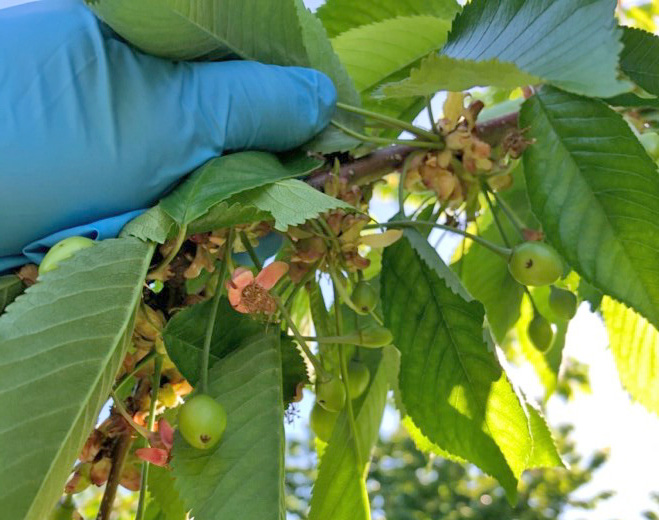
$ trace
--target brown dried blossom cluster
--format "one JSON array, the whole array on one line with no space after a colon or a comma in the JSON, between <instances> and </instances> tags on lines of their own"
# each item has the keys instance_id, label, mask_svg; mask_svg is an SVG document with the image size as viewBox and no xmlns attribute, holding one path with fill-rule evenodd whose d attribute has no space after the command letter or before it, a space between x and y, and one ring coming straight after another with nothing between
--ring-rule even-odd
<instances>
[{"instance_id":1,"label":"brown dried blossom cluster","mask_svg":"<svg viewBox=\"0 0 659 520\"><path fill-rule=\"evenodd\" d=\"M466 203L468 216L477 213L481 181L485 180L492 189L499 191L509 188L512 184L512 178L509 173L510 167L510 159L518 157L528 144L519 131L508 134L501 147L493 150L490 144L480 139L477 134L476 120L484 105L481 101L473 101L465 108L465 94L457 92L450 92L447 97L444 107L444 117L437 122L437 131L442 136L446 146L443 150L415 154L410 160L405 178L405 189L415 192L430 191L435 193L439 201L449 208L455 209Z\"/></svg>"}]
</instances>

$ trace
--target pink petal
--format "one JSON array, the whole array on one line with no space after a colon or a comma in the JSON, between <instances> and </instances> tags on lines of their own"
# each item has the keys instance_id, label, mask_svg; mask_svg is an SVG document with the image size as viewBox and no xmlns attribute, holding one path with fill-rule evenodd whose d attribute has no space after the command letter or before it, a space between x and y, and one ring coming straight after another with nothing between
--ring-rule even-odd
<instances>
[{"instance_id":1,"label":"pink petal","mask_svg":"<svg viewBox=\"0 0 659 520\"><path fill-rule=\"evenodd\" d=\"M229 286L227 289L227 295L230 303L233 308L237 310L237 307L241 304L242 294L243 289L234 288Z\"/></svg>"},{"instance_id":2,"label":"pink petal","mask_svg":"<svg viewBox=\"0 0 659 520\"><path fill-rule=\"evenodd\" d=\"M228 285L238 289L242 289L251 284L254 280L254 276L252 272L248 268L242 267L238 267L234 272L231 279L228 283Z\"/></svg>"},{"instance_id":3,"label":"pink petal","mask_svg":"<svg viewBox=\"0 0 659 520\"><path fill-rule=\"evenodd\" d=\"M287 263L279 261L275 261L263 269L257 276L255 280L257 284L261 286L263 289L268 290L272 288L278 282L280 278L288 272L289 267Z\"/></svg>"},{"instance_id":4,"label":"pink petal","mask_svg":"<svg viewBox=\"0 0 659 520\"><path fill-rule=\"evenodd\" d=\"M158 431L160 435L160 439L166 448L170 449L173 447L174 439L174 430L171 426L166 419L160 419L158 423Z\"/></svg>"},{"instance_id":5,"label":"pink petal","mask_svg":"<svg viewBox=\"0 0 659 520\"><path fill-rule=\"evenodd\" d=\"M169 453L167 450L156 448L140 448L135 451L135 455L139 458L152 464L163 467L166 466L169 459Z\"/></svg>"}]
</instances>

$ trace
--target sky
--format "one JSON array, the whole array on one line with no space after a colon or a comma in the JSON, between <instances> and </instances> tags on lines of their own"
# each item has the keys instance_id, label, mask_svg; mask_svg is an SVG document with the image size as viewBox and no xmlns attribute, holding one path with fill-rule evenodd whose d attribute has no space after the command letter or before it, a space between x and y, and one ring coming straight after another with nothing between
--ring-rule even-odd
<instances>
[{"instance_id":1,"label":"sky","mask_svg":"<svg viewBox=\"0 0 659 520\"><path fill-rule=\"evenodd\" d=\"M659 491L659 419L637 404L632 403L620 385L612 355L608 350L606 334L601 320L582 305L568 332L564 356L572 357L590 366L592 394L578 394L574 400L566 404L559 399L551 398L547 408L547 418L550 425L558 425L565 422L575 425L573 437L577 444L577 450L585 456L600 448L610 448L610 460L596 475L594 481L584 488L584 497L605 489L614 489L618 495L592 512L569 512L559 520L641 520L640 512L653 506L648 498L650 491ZM540 386L531 368L514 370L511 377L530 395L540 396ZM287 430L289 435L301 435L306 427L306 419L313 399L307 397L302 403L300 420ZM386 435L397 427L397 412L387 410L382 433ZM381 202L373 208L379 218L384 219L396 208ZM452 244L444 242L439 253L446 259L450 258ZM24 2L24 0L0 0L0 9ZM305 0L305 4L312 9L322 4L324 0ZM427 115L422 114L416 122L421 126L428 125ZM433 101L436 106L435 113L441 113L441 98Z\"/></svg>"}]
</instances>

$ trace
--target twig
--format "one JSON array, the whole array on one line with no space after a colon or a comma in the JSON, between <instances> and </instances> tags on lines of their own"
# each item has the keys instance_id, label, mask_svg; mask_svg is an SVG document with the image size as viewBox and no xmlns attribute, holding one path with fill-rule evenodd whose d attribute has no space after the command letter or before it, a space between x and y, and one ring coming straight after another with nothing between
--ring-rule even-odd
<instances>
[{"instance_id":1,"label":"twig","mask_svg":"<svg viewBox=\"0 0 659 520\"><path fill-rule=\"evenodd\" d=\"M96 520L109 520L113 507L124 464L131 447L133 440L130 430L126 430L117 440L112 452L112 464L98 513L97 512Z\"/></svg>"}]
</instances>

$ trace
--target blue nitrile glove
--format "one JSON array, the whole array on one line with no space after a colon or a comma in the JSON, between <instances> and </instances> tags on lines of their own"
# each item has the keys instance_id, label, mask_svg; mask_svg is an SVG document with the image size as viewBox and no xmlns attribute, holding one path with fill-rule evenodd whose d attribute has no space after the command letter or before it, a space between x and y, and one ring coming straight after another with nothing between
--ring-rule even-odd
<instances>
[{"instance_id":1,"label":"blue nitrile glove","mask_svg":"<svg viewBox=\"0 0 659 520\"><path fill-rule=\"evenodd\" d=\"M0 10L0 272L33 260L38 262L48 246L73 233L102 239L116 236L125 223L155 202L182 177L211 158L229 150L254 149L281 151L299 146L328 125L337 94L329 78L310 69L278 67L249 62L197 63L174 63L139 53L113 36L79 0L48 0Z\"/></svg>"}]
</instances>

